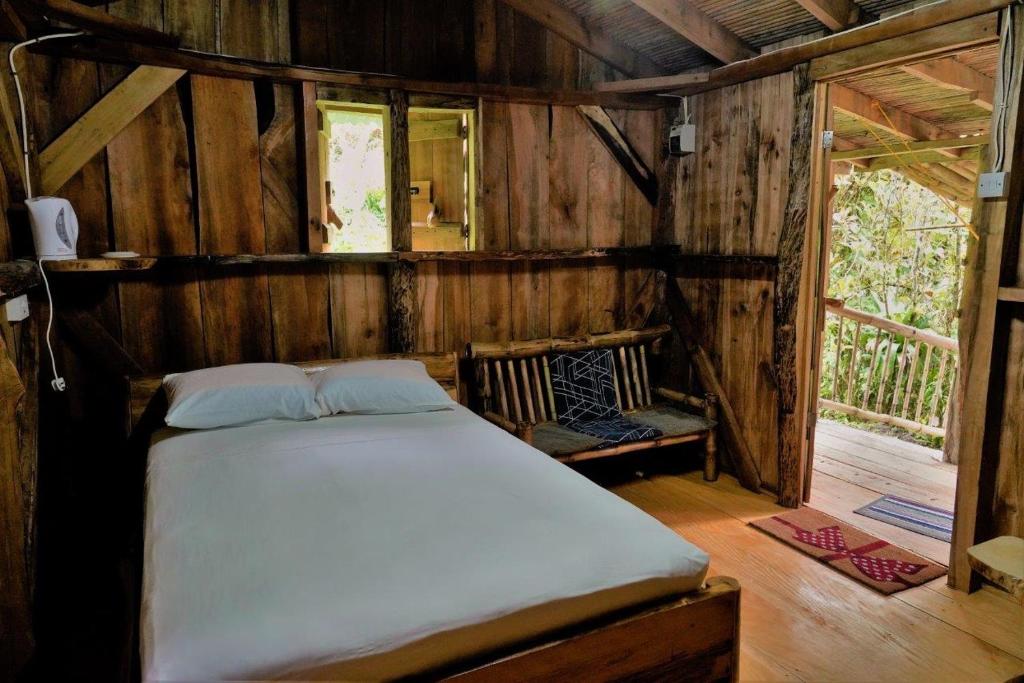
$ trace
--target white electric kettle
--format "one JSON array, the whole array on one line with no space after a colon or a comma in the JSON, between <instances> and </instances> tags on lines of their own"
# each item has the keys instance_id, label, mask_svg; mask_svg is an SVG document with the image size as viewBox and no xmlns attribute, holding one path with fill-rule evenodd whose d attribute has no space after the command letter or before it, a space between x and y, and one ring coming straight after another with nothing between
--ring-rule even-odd
<instances>
[{"instance_id":1,"label":"white electric kettle","mask_svg":"<svg viewBox=\"0 0 1024 683\"><path fill-rule=\"evenodd\" d=\"M37 258L48 260L64 260L77 258L76 245L79 233L79 228L77 216L70 202L64 198L43 196L25 200L28 211Z\"/></svg>"}]
</instances>

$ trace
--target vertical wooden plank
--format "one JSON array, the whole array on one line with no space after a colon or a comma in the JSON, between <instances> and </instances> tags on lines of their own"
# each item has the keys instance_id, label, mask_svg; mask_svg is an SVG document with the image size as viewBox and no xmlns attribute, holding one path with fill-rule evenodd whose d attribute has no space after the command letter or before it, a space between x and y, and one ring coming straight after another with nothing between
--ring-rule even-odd
<instances>
[{"instance_id":1,"label":"vertical wooden plank","mask_svg":"<svg viewBox=\"0 0 1024 683\"><path fill-rule=\"evenodd\" d=\"M325 24L327 34L324 41L327 54L326 64L334 68L374 72L388 72L386 55L388 2L366 2L362 0L314 0L313 4L326 8Z\"/></svg>"},{"instance_id":2,"label":"vertical wooden plank","mask_svg":"<svg viewBox=\"0 0 1024 683\"><path fill-rule=\"evenodd\" d=\"M445 345L444 332L444 302L442 284L440 273L441 264L437 262L422 262L415 265L416 301L416 351L421 352L442 351Z\"/></svg>"},{"instance_id":3,"label":"vertical wooden plank","mask_svg":"<svg viewBox=\"0 0 1024 683\"><path fill-rule=\"evenodd\" d=\"M114 240L115 248L147 255L196 254L197 246L194 224L189 154L184 121L177 91L173 87L123 130L107 147ZM119 283L122 340L126 351L148 372L191 369L202 366L205 359L204 334L199 286L195 267L183 266L169 271L150 274L138 279Z\"/></svg>"},{"instance_id":4,"label":"vertical wooden plank","mask_svg":"<svg viewBox=\"0 0 1024 683\"><path fill-rule=\"evenodd\" d=\"M331 264L330 269L330 306L333 353L335 357L353 357L383 353L387 351L387 282L385 267L377 264Z\"/></svg>"},{"instance_id":5,"label":"vertical wooden plank","mask_svg":"<svg viewBox=\"0 0 1024 683\"><path fill-rule=\"evenodd\" d=\"M260 138L261 169L267 245L267 252L294 253L302 251L302 222L300 218L300 177L297 160L299 156L296 121L296 101L302 102L295 86L277 85L272 87L274 114L269 125ZM274 267L268 275L273 327L274 357L280 361L308 360L329 357L331 350L329 319L328 281L326 268L313 264L294 264L284 267Z\"/></svg>"},{"instance_id":6,"label":"vertical wooden plank","mask_svg":"<svg viewBox=\"0 0 1024 683\"><path fill-rule=\"evenodd\" d=\"M510 244L511 249L544 249L550 246L548 159L549 129L548 106L509 104L508 161ZM547 264L529 263L514 263L511 268L512 336L518 339L544 338L550 335L550 307L549 303L550 279Z\"/></svg>"},{"instance_id":7,"label":"vertical wooden plank","mask_svg":"<svg viewBox=\"0 0 1024 683\"><path fill-rule=\"evenodd\" d=\"M191 79L200 231L200 252L213 254L264 253L266 243L256 108L253 84L247 81L192 75ZM205 329L218 331L206 336L206 360L210 365L269 360L273 357L268 279L264 271L256 268L243 275L213 270L209 272L201 285Z\"/></svg>"},{"instance_id":8,"label":"vertical wooden plank","mask_svg":"<svg viewBox=\"0 0 1024 683\"><path fill-rule=\"evenodd\" d=\"M288 0L263 0L259 3L248 0L219 0L219 10L217 17L219 21L220 49L221 53L253 59L276 62L290 62L290 37L287 12Z\"/></svg>"},{"instance_id":9,"label":"vertical wooden plank","mask_svg":"<svg viewBox=\"0 0 1024 683\"><path fill-rule=\"evenodd\" d=\"M574 107L552 106L549 154L549 203L550 247L556 249L582 249L588 245L588 175L580 171L580 165L588 151L588 137L591 133ZM552 264L550 272L550 308L551 334L555 336L572 336L586 333L589 329L588 308L583 303L589 300L589 264L577 261L565 261Z\"/></svg>"},{"instance_id":10,"label":"vertical wooden plank","mask_svg":"<svg viewBox=\"0 0 1024 683\"><path fill-rule=\"evenodd\" d=\"M588 206L588 247L623 246L624 239L624 173L595 134L590 134L587 143ZM619 262L604 261L591 264L589 278L589 332L607 332L620 328L624 317L624 268Z\"/></svg>"},{"instance_id":11,"label":"vertical wooden plank","mask_svg":"<svg viewBox=\"0 0 1024 683\"><path fill-rule=\"evenodd\" d=\"M181 38L181 47L203 51L215 52L218 48L216 17L217 8L215 3L204 0L164 0L165 31Z\"/></svg>"}]
</instances>

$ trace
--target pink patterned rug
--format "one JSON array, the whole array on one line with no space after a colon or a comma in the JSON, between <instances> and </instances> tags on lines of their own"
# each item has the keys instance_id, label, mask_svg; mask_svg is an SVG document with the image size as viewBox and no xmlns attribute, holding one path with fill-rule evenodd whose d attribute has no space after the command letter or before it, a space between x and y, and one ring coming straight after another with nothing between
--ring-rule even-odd
<instances>
[{"instance_id":1,"label":"pink patterned rug","mask_svg":"<svg viewBox=\"0 0 1024 683\"><path fill-rule=\"evenodd\" d=\"M922 584L946 574L947 569L918 555L889 543L816 510L804 506L800 509L751 522L753 526L813 557L835 569L885 594L891 594Z\"/></svg>"}]
</instances>

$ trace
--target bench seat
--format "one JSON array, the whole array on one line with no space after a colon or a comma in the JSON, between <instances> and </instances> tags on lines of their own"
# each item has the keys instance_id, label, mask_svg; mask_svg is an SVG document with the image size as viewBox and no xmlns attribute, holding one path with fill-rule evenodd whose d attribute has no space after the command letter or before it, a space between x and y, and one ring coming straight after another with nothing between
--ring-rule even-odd
<instances>
[{"instance_id":1,"label":"bench seat","mask_svg":"<svg viewBox=\"0 0 1024 683\"><path fill-rule=\"evenodd\" d=\"M470 343L469 354L475 365L478 395L484 417L554 458L567 463L702 440L705 452L705 478L715 480L718 468L715 433L716 397L710 393L698 397L657 386L651 382L654 356L658 353L658 342L671 332L667 326L637 330L629 330L571 338L558 338L523 341ZM660 437L600 447L604 439L574 431L558 423L549 365L555 353L608 348L612 353L616 404L624 416L662 431Z\"/></svg>"}]
</instances>

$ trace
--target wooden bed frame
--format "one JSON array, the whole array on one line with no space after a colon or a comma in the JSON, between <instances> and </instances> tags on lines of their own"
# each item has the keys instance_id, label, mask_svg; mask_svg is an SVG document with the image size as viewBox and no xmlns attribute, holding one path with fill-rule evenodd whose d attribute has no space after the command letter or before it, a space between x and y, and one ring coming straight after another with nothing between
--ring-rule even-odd
<instances>
[{"instance_id":1,"label":"wooden bed frame","mask_svg":"<svg viewBox=\"0 0 1024 683\"><path fill-rule=\"evenodd\" d=\"M573 680L602 681L624 680L639 681L736 681L738 670L740 588L735 580L727 577L712 577L700 591L624 610L574 626L534 642L524 643L437 671L424 673L426 679L466 682ZM126 420L133 446L144 460L152 433L163 425L167 401L161 388L162 376L128 377ZM426 354L400 354L372 357L422 360L429 374L457 400L462 400L459 388L459 359L456 353L434 353ZM309 371L357 359L334 359L295 364ZM134 619L138 625L141 581L135 580ZM141 577L141 542L137 558L136 578ZM137 658L138 642L132 647Z\"/></svg>"}]
</instances>

